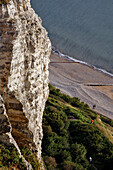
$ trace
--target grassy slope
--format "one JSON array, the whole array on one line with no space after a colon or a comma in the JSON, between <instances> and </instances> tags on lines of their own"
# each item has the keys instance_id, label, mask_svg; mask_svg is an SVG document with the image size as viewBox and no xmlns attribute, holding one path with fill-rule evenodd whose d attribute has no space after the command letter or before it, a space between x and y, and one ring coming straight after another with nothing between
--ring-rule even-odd
<instances>
[{"instance_id":1,"label":"grassy slope","mask_svg":"<svg viewBox=\"0 0 113 170\"><path fill-rule=\"evenodd\" d=\"M57 89L50 85L50 94L47 102L43 120L44 133L43 148L43 155L45 163L46 163L47 169L51 169L51 161L47 161L46 157L50 157L54 158L55 165L54 166L58 169L66 169L67 165L68 169L76 169L75 167L79 166L77 170L84 168L89 169L93 169L93 166L86 164L88 165L83 165L79 161L77 162L77 159L73 158L73 152L71 155L71 150L73 143L79 143L84 145L87 151L86 157L88 161L88 157L92 155L94 157L93 162L96 167L100 169L106 169L107 163L112 160L113 162L113 144L112 146L113 140L113 121L101 115L98 115L95 111L90 109L87 104L82 103L78 98L71 98L67 95L61 93L59 89ZM67 130L68 138L67 140L69 145L65 150L69 152L71 156L71 159L64 158L66 159L68 163L68 159L72 163L64 165L63 163L61 164L57 157L59 156L60 157L61 152L64 152L64 149L63 149L56 154L56 153L52 154L48 152L52 149L50 145L49 145L45 148L46 143L44 143L44 140L47 140L48 132L46 131L49 131L50 139L54 141L54 137L51 137L50 133L51 134L55 134L63 138L65 136L61 135L65 133L63 131L65 128L62 130L57 131L62 127L55 125L62 119L59 119L59 121L55 121L54 115L59 116L59 112L64 112L66 116L67 116L70 123L69 127L65 130ZM45 151L47 147L49 147L49 151L47 152ZM49 127L48 130L45 131L45 127ZM88 141L91 146L87 146ZM90 123L93 118L93 124ZM52 123L52 115L54 120ZM54 151L55 151L54 144L53 145ZM80 168L80 163L83 166L81 167ZM89 142L91 139L92 143ZM57 126L56 130L55 126ZM57 147L56 143L55 147ZM103 162L105 162L104 164L103 166ZM77 164L73 164L73 163L77 163ZM70 165L71 168L69 168ZM94 145L93 143L94 140ZM96 152L95 150L96 147ZM63 159L62 162L64 161Z\"/></svg>"},{"instance_id":2,"label":"grassy slope","mask_svg":"<svg viewBox=\"0 0 113 170\"><path fill-rule=\"evenodd\" d=\"M108 118L104 116L98 114L93 110L85 108L74 107L69 103L68 103L64 100L62 98L60 95L61 95L61 92L59 96L58 94L51 94L52 92L52 88L55 89L55 88L50 85L51 88L50 93L51 91L49 98L49 99L53 100L51 99L56 99L57 102L59 106L63 107L67 107L66 106L70 108L70 110L72 110L77 113L78 117L76 118L79 119L83 121L85 120L85 121L90 123L92 118L94 120L93 123L96 124L96 125L99 129L109 140L109 141L113 143L113 120L111 120ZM71 114L70 112L69 116L73 116L74 115L73 113ZM70 119L70 121L73 121L73 119ZM53 105L55 106L55 102ZM87 118L89 119L86 119Z\"/></svg>"}]
</instances>

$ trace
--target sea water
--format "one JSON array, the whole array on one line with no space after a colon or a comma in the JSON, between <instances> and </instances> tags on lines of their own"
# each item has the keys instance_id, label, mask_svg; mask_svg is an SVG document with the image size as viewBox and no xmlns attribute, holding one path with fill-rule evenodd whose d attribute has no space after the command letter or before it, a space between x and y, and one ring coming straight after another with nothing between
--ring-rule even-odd
<instances>
[{"instance_id":1,"label":"sea water","mask_svg":"<svg viewBox=\"0 0 113 170\"><path fill-rule=\"evenodd\" d=\"M82 60L83 62L88 63L103 70L103 69L109 72L113 73L113 0L31 0L31 5L41 18L43 22L43 25L47 30L53 46L61 52L78 60Z\"/></svg>"}]
</instances>

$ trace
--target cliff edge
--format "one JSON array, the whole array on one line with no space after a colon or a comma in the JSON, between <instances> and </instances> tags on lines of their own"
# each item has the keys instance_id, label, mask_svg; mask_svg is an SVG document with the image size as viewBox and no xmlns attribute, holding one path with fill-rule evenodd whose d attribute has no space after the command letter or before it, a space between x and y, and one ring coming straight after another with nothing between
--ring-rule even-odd
<instances>
[{"instance_id":1,"label":"cliff edge","mask_svg":"<svg viewBox=\"0 0 113 170\"><path fill-rule=\"evenodd\" d=\"M51 51L51 44L47 34L46 30L42 27L41 20L35 13L30 4L30 0L11 0L6 4L0 4L0 123L1 121L0 130L0 142L9 145L13 143L20 153L21 156L21 148L24 146L35 152L37 156L39 161L41 162L41 143L43 135L42 128L42 118L46 100L47 100L49 92L48 87L48 69L49 59Z\"/></svg>"}]
</instances>

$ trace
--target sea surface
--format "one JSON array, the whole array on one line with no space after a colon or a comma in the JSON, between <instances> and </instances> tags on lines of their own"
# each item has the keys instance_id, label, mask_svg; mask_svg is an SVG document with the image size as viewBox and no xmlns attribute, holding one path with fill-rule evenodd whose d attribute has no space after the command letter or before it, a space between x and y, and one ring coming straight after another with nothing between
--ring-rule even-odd
<instances>
[{"instance_id":1,"label":"sea surface","mask_svg":"<svg viewBox=\"0 0 113 170\"><path fill-rule=\"evenodd\" d=\"M84 62L106 71L113 73L113 0L31 0L31 4L35 11L41 18L43 22L43 25L47 30L53 46L60 52L76 59Z\"/></svg>"}]
</instances>

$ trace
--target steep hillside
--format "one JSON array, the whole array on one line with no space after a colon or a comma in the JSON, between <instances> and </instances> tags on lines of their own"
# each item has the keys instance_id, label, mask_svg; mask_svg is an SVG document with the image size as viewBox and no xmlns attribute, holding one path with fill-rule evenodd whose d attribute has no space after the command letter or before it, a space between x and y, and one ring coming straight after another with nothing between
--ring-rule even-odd
<instances>
[{"instance_id":1,"label":"steep hillside","mask_svg":"<svg viewBox=\"0 0 113 170\"><path fill-rule=\"evenodd\" d=\"M59 89L57 89L50 85L50 93L47 103L46 101L46 106L44 114L43 121L44 136L42 145L43 151L43 156L46 166L48 170L53 168L58 169L70 170L73 169L77 170L90 169L95 169L95 167L100 170L104 170L108 169L111 170L113 166L113 121L96 113L95 110L91 110L88 105L82 102L76 97L71 98L67 95L61 93ZM89 157L92 157L92 164L89 163Z\"/></svg>"}]
</instances>

